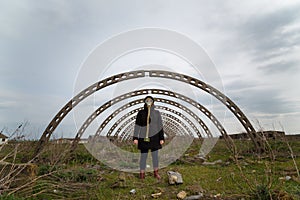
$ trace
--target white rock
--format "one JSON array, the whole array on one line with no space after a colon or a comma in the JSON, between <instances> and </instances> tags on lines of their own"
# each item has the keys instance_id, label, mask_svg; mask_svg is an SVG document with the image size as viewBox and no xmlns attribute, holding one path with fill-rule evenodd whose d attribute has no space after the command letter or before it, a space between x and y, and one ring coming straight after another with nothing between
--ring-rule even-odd
<instances>
[{"instance_id":1,"label":"white rock","mask_svg":"<svg viewBox=\"0 0 300 200\"><path fill-rule=\"evenodd\" d=\"M178 199L184 199L187 195L188 194L184 191L182 191L178 193L177 196Z\"/></svg>"},{"instance_id":2,"label":"white rock","mask_svg":"<svg viewBox=\"0 0 300 200\"><path fill-rule=\"evenodd\" d=\"M287 181L291 179L293 177L289 176L286 176L285 179Z\"/></svg>"},{"instance_id":3,"label":"white rock","mask_svg":"<svg viewBox=\"0 0 300 200\"><path fill-rule=\"evenodd\" d=\"M137 192L135 191L137 190L134 189L130 190L131 195L132 194L135 194Z\"/></svg>"},{"instance_id":4,"label":"white rock","mask_svg":"<svg viewBox=\"0 0 300 200\"><path fill-rule=\"evenodd\" d=\"M194 195L186 197L184 200L198 200L204 196L201 192L199 195Z\"/></svg>"},{"instance_id":5,"label":"white rock","mask_svg":"<svg viewBox=\"0 0 300 200\"><path fill-rule=\"evenodd\" d=\"M158 193L151 194L151 197L156 198L157 198L163 194L160 192Z\"/></svg>"}]
</instances>

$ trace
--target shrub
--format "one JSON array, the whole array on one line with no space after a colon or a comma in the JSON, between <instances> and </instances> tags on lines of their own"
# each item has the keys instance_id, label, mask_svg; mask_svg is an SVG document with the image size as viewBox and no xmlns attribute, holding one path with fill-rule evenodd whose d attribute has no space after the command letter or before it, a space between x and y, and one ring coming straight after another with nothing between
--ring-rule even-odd
<instances>
[{"instance_id":1,"label":"shrub","mask_svg":"<svg viewBox=\"0 0 300 200\"><path fill-rule=\"evenodd\" d=\"M256 189L251 196L253 197L250 199L257 200L270 200L271 198L270 189L266 186L268 185L258 185L256 188Z\"/></svg>"}]
</instances>

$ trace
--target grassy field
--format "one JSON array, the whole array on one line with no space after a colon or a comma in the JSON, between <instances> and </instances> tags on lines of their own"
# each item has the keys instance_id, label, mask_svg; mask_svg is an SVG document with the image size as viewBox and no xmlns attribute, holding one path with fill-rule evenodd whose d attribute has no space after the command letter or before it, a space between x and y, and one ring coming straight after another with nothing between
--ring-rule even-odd
<instances>
[{"instance_id":1,"label":"grassy field","mask_svg":"<svg viewBox=\"0 0 300 200\"><path fill-rule=\"evenodd\" d=\"M153 199L152 194L159 193L158 199L177 199L177 194L181 191L185 191L188 196L201 194L203 199L300 199L300 182L296 165L300 167L300 141L294 140L288 142L295 155L293 160L287 142L275 140L269 141L271 151L259 157L254 155L251 141L235 141L238 152L236 160L227 148L223 140L219 140L214 148L207 157L207 162L222 160L219 164L205 165L202 160L197 157L201 144L201 140L195 140L184 155L166 168L160 169L161 181L154 180L152 173L147 173L145 181L138 179L138 174L121 172L111 169L92 157L81 144L72 155L72 159L65 161L60 160L60 155L69 147L65 144L49 144L37 163L27 164L31 154L33 142L16 142L5 145L1 150L0 185L1 199L119 199ZM169 186L167 172L171 170L181 172L183 179L183 184ZM136 149L130 145L124 145L123 149ZM137 192L133 194L129 193L133 188ZM274 159L269 158L272 153Z\"/></svg>"}]
</instances>

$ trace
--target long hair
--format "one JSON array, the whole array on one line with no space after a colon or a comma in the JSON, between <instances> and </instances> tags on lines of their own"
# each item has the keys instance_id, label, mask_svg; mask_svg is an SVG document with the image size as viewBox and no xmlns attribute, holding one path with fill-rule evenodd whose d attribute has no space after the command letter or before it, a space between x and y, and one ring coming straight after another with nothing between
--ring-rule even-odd
<instances>
[{"instance_id":1,"label":"long hair","mask_svg":"<svg viewBox=\"0 0 300 200\"><path fill-rule=\"evenodd\" d=\"M139 125L142 126L147 126L147 122L148 110L147 104L144 104L144 109L139 112L139 118L138 122L139 120ZM149 123L151 122L151 118L150 116Z\"/></svg>"},{"instance_id":2,"label":"long hair","mask_svg":"<svg viewBox=\"0 0 300 200\"><path fill-rule=\"evenodd\" d=\"M148 111L148 107L145 101L147 98L151 98L153 101L153 105L152 103L151 109L151 111L154 104L154 98L151 96L147 96L144 98L144 102L145 102L143 107L143 110L140 111L138 116L137 123L138 125L143 126L147 126L147 121ZM151 122L151 118L150 116L149 123L150 124Z\"/></svg>"}]
</instances>

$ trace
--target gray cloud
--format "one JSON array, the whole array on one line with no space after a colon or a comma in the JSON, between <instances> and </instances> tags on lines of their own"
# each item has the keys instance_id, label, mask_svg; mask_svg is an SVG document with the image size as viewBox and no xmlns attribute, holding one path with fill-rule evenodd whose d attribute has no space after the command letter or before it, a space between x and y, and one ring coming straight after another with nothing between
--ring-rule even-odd
<instances>
[{"instance_id":1,"label":"gray cloud","mask_svg":"<svg viewBox=\"0 0 300 200\"><path fill-rule=\"evenodd\" d=\"M296 6L290 7L276 10L270 13L259 13L255 16L250 16L246 22L241 25L240 30L240 35L245 44L244 48L248 49L253 55L255 60L259 61L265 57L272 57L272 55L284 54L284 52L279 53L283 48L291 49L295 46L299 46L300 42L300 36L299 29L293 30L286 32L284 30L286 27L300 22L300 15L299 13L300 5Z\"/></svg>"},{"instance_id":2,"label":"gray cloud","mask_svg":"<svg viewBox=\"0 0 300 200\"><path fill-rule=\"evenodd\" d=\"M300 64L297 62L293 60L294 61L282 61L266 65L258 67L258 69L262 71L265 74L276 74L283 75L283 73L295 73L299 72L300 66Z\"/></svg>"},{"instance_id":3,"label":"gray cloud","mask_svg":"<svg viewBox=\"0 0 300 200\"><path fill-rule=\"evenodd\" d=\"M238 80L226 86L228 92L228 96L241 107L247 109L248 112L253 113L259 113L263 114L264 113L267 115L271 114L276 115L282 114L291 113L295 111L295 103L286 98L281 96L281 91L274 88L266 87L262 84L244 81L242 80Z\"/></svg>"},{"instance_id":4,"label":"gray cloud","mask_svg":"<svg viewBox=\"0 0 300 200\"><path fill-rule=\"evenodd\" d=\"M273 88L265 88L261 80L266 80L267 84L272 84L274 76L284 73L284 80L289 81L289 75L299 73L298 61L293 55L300 42L299 26L293 29L286 30L287 26L292 26L300 22L298 11L300 6L289 7L275 6L272 12L258 12L254 15L247 10L248 3L242 3L238 5L233 1L212 1L206 2L192 1L177 3L170 1L137 1L132 3L121 1L39 1L0 1L0 69L1 77L0 81L1 99L0 105L1 115L0 125L12 123L13 120L19 121L30 117L32 124L48 123L58 110L71 98L73 90L73 84L80 65L92 49L101 42L118 33L132 29L144 27L160 27L174 30L189 35L194 40L203 45L212 59L218 58L218 67L227 72L225 86L228 96L234 100L237 104L253 113L272 114L289 114L293 112L297 104L298 95L282 98L285 85L280 88L275 83ZM12 95L6 95L4 91L12 91ZM27 105L26 109L15 109L23 106Z\"/></svg>"}]
</instances>

